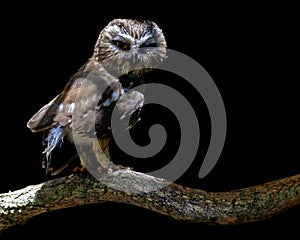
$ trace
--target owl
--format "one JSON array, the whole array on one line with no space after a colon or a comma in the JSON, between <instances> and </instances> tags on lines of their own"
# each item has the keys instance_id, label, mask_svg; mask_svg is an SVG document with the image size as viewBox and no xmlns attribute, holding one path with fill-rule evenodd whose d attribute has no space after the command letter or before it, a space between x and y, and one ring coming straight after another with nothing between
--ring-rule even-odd
<instances>
[{"instance_id":1,"label":"owl","mask_svg":"<svg viewBox=\"0 0 300 240\"><path fill-rule=\"evenodd\" d=\"M51 156L53 150L62 146L65 139L72 144L76 141L80 163L79 171L84 171L87 165L95 166L98 171L109 172L113 171L116 166L112 162L109 152L109 143L112 137L111 122L113 110L120 120L129 119L129 126L123 126L125 130L134 126L139 118L139 112L143 106L144 96L142 92L130 90L134 87L142 83L144 75L161 63L166 57L166 41L162 31L154 22L147 20L125 19L114 19L101 31L95 44L93 54L87 61L69 80L62 91L51 101L34 114L26 126L33 132L44 132L46 146L43 152L46 159L46 172L55 175L62 171L70 162L61 163L59 167L53 167Z\"/></svg>"}]
</instances>

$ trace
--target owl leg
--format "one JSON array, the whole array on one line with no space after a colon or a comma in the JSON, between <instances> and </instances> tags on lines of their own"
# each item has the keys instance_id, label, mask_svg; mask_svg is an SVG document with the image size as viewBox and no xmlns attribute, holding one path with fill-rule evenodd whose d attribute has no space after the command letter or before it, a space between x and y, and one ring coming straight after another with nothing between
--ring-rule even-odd
<instances>
[{"instance_id":1,"label":"owl leg","mask_svg":"<svg viewBox=\"0 0 300 240\"><path fill-rule=\"evenodd\" d=\"M99 173L103 172L104 171L111 175L113 171L119 170L119 167L118 166L113 164L113 163L110 159L109 148L109 144L110 138L102 138L97 141L99 142L95 141L93 143L93 150L95 154L96 158L98 162L101 166L97 169Z\"/></svg>"},{"instance_id":2,"label":"owl leg","mask_svg":"<svg viewBox=\"0 0 300 240\"><path fill-rule=\"evenodd\" d=\"M79 146L80 150L80 154L79 152L78 154L80 161L80 166L76 166L73 170L74 172L81 173L86 171L86 165L84 160L83 160L84 158L82 153L84 149L83 150L83 146Z\"/></svg>"},{"instance_id":3,"label":"owl leg","mask_svg":"<svg viewBox=\"0 0 300 240\"><path fill-rule=\"evenodd\" d=\"M77 167L73 170L76 172L85 172L87 168L88 169L92 171L96 170L99 174L100 173L104 172L109 174L110 175L115 171L119 170L121 168L117 165L114 165L110 159L109 148L109 144L110 138L101 138L97 140L95 139L91 140L93 141L86 142L82 145L76 147L79 147L78 155L79 155L81 167Z\"/></svg>"},{"instance_id":4,"label":"owl leg","mask_svg":"<svg viewBox=\"0 0 300 240\"><path fill-rule=\"evenodd\" d=\"M73 170L75 172L84 172L88 169L96 169L99 167L99 163L96 160L95 153L94 155L94 150L92 147L92 142L89 138L85 143L81 145L77 145L78 151L79 149L78 154L80 161L80 166L75 167Z\"/></svg>"}]
</instances>

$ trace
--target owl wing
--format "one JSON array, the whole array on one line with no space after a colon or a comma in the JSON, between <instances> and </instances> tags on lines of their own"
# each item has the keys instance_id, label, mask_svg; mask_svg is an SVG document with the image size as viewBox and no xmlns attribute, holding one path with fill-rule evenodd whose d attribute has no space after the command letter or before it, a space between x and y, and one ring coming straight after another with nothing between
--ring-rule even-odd
<instances>
[{"instance_id":1,"label":"owl wing","mask_svg":"<svg viewBox=\"0 0 300 240\"><path fill-rule=\"evenodd\" d=\"M61 126L63 127L67 125L71 126L75 105L76 105L78 116L86 119L78 119L82 122L90 123L88 118L90 110L94 110L95 106L103 104L107 99L111 98L111 94L117 91L120 92L122 87L120 82L115 78L105 72L99 65L95 67L95 64L90 63L78 71L78 73L74 74L62 92L51 101L40 109L27 123L27 127L33 132L37 132L49 129L57 126ZM79 120L75 126L79 129L84 126L80 126Z\"/></svg>"},{"instance_id":2,"label":"owl wing","mask_svg":"<svg viewBox=\"0 0 300 240\"><path fill-rule=\"evenodd\" d=\"M123 89L120 90L122 94L116 101L111 103L109 106L105 106L105 104L102 104L98 111L97 109L95 121L93 123L89 123L92 127L95 126L96 133L98 138L105 138L111 136L111 126L112 114L114 113L119 125L118 126L118 131L127 129L132 127L138 120L139 114L144 102L144 95L139 92L135 91L131 91L130 93L124 93ZM88 123L89 121L85 121L81 123L84 124ZM113 92L119 91L119 88Z\"/></svg>"},{"instance_id":3,"label":"owl wing","mask_svg":"<svg viewBox=\"0 0 300 240\"><path fill-rule=\"evenodd\" d=\"M27 123L27 127L33 132L37 132L49 129L54 127L58 125L59 121L54 120L57 116L60 106L67 106L71 104L71 97L75 97L76 94L79 90L83 79L76 74L71 78L69 82L66 86L63 91L47 104L42 107L39 111L35 113ZM65 122L67 122L69 115L64 116Z\"/></svg>"},{"instance_id":4,"label":"owl wing","mask_svg":"<svg viewBox=\"0 0 300 240\"><path fill-rule=\"evenodd\" d=\"M35 113L32 117L27 123L27 127L33 132L38 132L55 126L56 125L53 121L53 118L51 113L55 108L55 112L58 105L55 103L59 97L61 95L57 95L54 99L44 106L36 113Z\"/></svg>"},{"instance_id":5,"label":"owl wing","mask_svg":"<svg viewBox=\"0 0 300 240\"><path fill-rule=\"evenodd\" d=\"M115 106L116 116L119 117L120 121L124 122L127 128L132 128L139 119L139 114L144 102L144 95L141 93L137 91L131 91L121 96Z\"/></svg>"}]
</instances>

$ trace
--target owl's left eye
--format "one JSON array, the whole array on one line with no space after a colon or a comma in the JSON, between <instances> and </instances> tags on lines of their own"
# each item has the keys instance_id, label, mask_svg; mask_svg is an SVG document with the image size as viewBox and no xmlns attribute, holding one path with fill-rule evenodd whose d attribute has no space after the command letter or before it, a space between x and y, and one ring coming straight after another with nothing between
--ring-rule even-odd
<instances>
[{"instance_id":1,"label":"owl's left eye","mask_svg":"<svg viewBox=\"0 0 300 240\"><path fill-rule=\"evenodd\" d=\"M123 41L118 40L114 40L116 41L113 41L113 44L118 48L121 50L130 50L130 44Z\"/></svg>"},{"instance_id":2,"label":"owl's left eye","mask_svg":"<svg viewBox=\"0 0 300 240\"><path fill-rule=\"evenodd\" d=\"M140 46L141 47L157 47L157 46L156 42L152 41L147 41Z\"/></svg>"}]
</instances>

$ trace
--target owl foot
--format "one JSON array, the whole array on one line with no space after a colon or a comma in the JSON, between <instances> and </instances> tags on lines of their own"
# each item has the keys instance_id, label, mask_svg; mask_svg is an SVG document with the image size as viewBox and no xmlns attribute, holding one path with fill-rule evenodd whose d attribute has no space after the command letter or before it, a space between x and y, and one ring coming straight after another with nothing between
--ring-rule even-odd
<instances>
[{"instance_id":1,"label":"owl foot","mask_svg":"<svg viewBox=\"0 0 300 240\"><path fill-rule=\"evenodd\" d=\"M100 167L97 168L97 172L100 174L106 173L109 177L111 177L113 172L112 168L104 168L100 166Z\"/></svg>"},{"instance_id":2,"label":"owl foot","mask_svg":"<svg viewBox=\"0 0 300 240\"><path fill-rule=\"evenodd\" d=\"M80 167L76 166L73 170L73 172L80 173L86 172L87 169L84 167Z\"/></svg>"}]
</instances>

